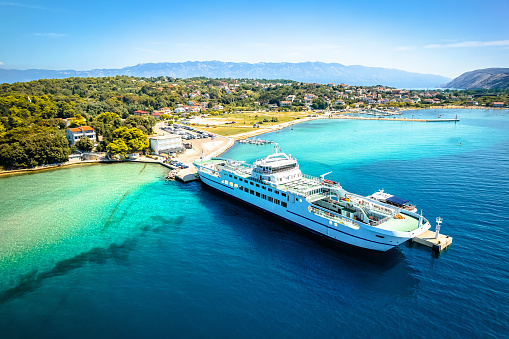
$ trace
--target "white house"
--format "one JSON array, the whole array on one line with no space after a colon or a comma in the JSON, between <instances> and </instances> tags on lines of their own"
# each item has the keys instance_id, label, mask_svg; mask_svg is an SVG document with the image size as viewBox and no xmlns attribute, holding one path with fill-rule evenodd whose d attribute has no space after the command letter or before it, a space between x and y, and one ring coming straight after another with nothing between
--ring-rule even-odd
<instances>
[{"instance_id":1,"label":"white house","mask_svg":"<svg viewBox=\"0 0 509 339\"><path fill-rule=\"evenodd\" d=\"M175 152L183 150L182 140L180 135L169 134L171 135L155 136L149 136L150 146L153 151L158 154L163 151L167 153L171 152Z\"/></svg>"},{"instance_id":2,"label":"white house","mask_svg":"<svg viewBox=\"0 0 509 339\"><path fill-rule=\"evenodd\" d=\"M70 128L66 130L66 137L68 141L71 146L73 145L79 140L83 137L87 137L95 143L97 139L96 134L93 128L89 126L84 126L82 127Z\"/></svg>"}]
</instances>

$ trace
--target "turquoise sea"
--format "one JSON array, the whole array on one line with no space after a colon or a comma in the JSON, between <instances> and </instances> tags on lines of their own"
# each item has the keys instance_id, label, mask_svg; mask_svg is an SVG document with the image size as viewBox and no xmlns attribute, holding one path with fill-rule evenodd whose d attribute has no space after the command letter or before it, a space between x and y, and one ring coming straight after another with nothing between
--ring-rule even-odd
<instances>
[{"instance_id":1,"label":"turquoise sea","mask_svg":"<svg viewBox=\"0 0 509 339\"><path fill-rule=\"evenodd\" d=\"M509 274L507 233L509 229L509 110L425 110L404 113L429 118L458 116L460 123L425 123L388 121L316 120L261 137L276 141L283 151L297 158L304 173L318 175L332 171L327 178L338 181L348 190L367 195L381 189L414 202L429 220L443 217L442 232L455 238L451 247L437 256L426 247L404 245L385 253L368 252L326 242L195 183L164 182L165 168L146 164L110 164L75 167L0 179L0 338L87 338L166 337L176 338L303 337L423 337L438 336L446 338L507 337L509 318ZM272 146L236 145L223 156L252 162L272 151Z\"/></svg>"}]
</instances>

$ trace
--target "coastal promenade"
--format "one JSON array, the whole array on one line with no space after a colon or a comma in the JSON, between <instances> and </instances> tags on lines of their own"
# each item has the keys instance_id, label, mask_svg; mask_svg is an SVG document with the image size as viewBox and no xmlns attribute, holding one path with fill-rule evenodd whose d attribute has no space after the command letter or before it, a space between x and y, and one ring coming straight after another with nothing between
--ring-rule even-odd
<instances>
[{"instance_id":1,"label":"coastal promenade","mask_svg":"<svg viewBox=\"0 0 509 339\"><path fill-rule=\"evenodd\" d=\"M272 132L277 131L296 124L313 120L320 119L326 119L329 117L320 116L315 117L307 117L300 119L295 120L270 126L261 128L253 128L253 131L250 131L233 135L230 137L235 140L240 140L249 138L257 136L263 134Z\"/></svg>"}]
</instances>

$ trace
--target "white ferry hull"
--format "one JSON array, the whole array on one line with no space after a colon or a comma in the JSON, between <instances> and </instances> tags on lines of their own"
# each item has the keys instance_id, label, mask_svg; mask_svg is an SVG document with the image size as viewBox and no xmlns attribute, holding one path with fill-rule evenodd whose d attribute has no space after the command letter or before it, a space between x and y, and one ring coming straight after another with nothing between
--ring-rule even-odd
<instances>
[{"instance_id":1,"label":"white ferry hull","mask_svg":"<svg viewBox=\"0 0 509 339\"><path fill-rule=\"evenodd\" d=\"M285 207L268 201L237 188L235 182L227 180L228 185L224 183L224 178L218 173L212 173L208 171L202 171L199 169L200 178L203 183L236 199L246 203L312 232L334 241L344 243L366 249L381 251L387 251L415 236L422 232L422 229L414 235L407 232L394 232L377 229L368 226L364 227L358 223L353 223L360 226L355 228L335 222L310 212L308 208L312 205L303 198L288 193L285 201L288 201Z\"/></svg>"}]
</instances>

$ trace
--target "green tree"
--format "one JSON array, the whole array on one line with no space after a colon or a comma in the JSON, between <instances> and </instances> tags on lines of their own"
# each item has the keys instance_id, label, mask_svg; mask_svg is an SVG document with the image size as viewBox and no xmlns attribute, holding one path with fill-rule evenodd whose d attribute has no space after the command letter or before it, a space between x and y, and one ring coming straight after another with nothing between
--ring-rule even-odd
<instances>
[{"instance_id":1,"label":"green tree","mask_svg":"<svg viewBox=\"0 0 509 339\"><path fill-rule=\"evenodd\" d=\"M81 127L86 125L85 119L79 114L78 114L73 117L76 119L72 119L70 123L70 128Z\"/></svg>"},{"instance_id":2,"label":"green tree","mask_svg":"<svg viewBox=\"0 0 509 339\"><path fill-rule=\"evenodd\" d=\"M121 119L119 115L115 113L108 112L104 112L100 114L95 118L95 121L104 123L106 125L110 124L116 128L120 127L121 123Z\"/></svg>"},{"instance_id":3,"label":"green tree","mask_svg":"<svg viewBox=\"0 0 509 339\"><path fill-rule=\"evenodd\" d=\"M122 139L128 147L129 152L134 152L139 151L145 149L149 147L149 142L147 137L139 128L133 128L121 127L113 131L113 136L114 140Z\"/></svg>"},{"instance_id":4,"label":"green tree","mask_svg":"<svg viewBox=\"0 0 509 339\"><path fill-rule=\"evenodd\" d=\"M67 127L67 122L64 120L59 120L57 124L60 130L61 129L66 129Z\"/></svg>"},{"instance_id":5,"label":"green tree","mask_svg":"<svg viewBox=\"0 0 509 339\"><path fill-rule=\"evenodd\" d=\"M117 139L112 142L112 143L108 144L107 149L108 154L112 156L118 155L122 158L126 157L128 151L128 147L125 142L121 139Z\"/></svg>"},{"instance_id":6,"label":"green tree","mask_svg":"<svg viewBox=\"0 0 509 339\"><path fill-rule=\"evenodd\" d=\"M93 150L94 145L91 139L87 138L88 137L83 137L75 143L76 148L80 150L85 152L89 152Z\"/></svg>"},{"instance_id":7,"label":"green tree","mask_svg":"<svg viewBox=\"0 0 509 339\"><path fill-rule=\"evenodd\" d=\"M11 143L5 143L0 145L0 165L8 168L23 167L34 167L38 165L58 163L67 161L70 152L67 141L64 136L53 134L35 134L26 136L22 140Z\"/></svg>"},{"instance_id":8,"label":"green tree","mask_svg":"<svg viewBox=\"0 0 509 339\"><path fill-rule=\"evenodd\" d=\"M320 98L315 98L317 99L313 99L312 109L325 109L327 106L326 101Z\"/></svg>"}]
</instances>

